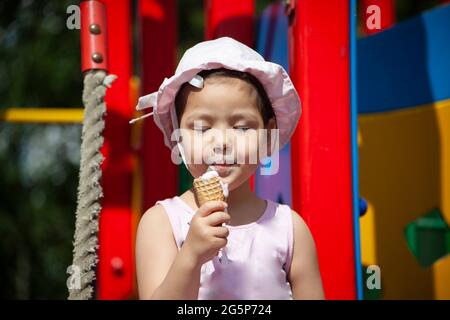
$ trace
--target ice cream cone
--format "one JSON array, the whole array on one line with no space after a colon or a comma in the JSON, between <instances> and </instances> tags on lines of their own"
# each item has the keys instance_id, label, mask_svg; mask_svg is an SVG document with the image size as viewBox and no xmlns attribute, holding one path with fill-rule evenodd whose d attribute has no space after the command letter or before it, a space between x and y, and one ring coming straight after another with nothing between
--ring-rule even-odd
<instances>
[{"instance_id":1,"label":"ice cream cone","mask_svg":"<svg viewBox=\"0 0 450 320\"><path fill-rule=\"evenodd\" d=\"M228 196L228 184L224 183L221 181L217 172L209 167L206 173L201 176L193 181L193 186L195 193L199 206L201 206L208 201L216 200L221 201L225 201ZM220 249L217 254L218 256L220 251L219 263L229 262L226 252L226 247ZM226 207L223 211L227 212ZM225 260L221 260L223 256ZM225 222L221 225L224 226Z\"/></svg>"},{"instance_id":2,"label":"ice cream cone","mask_svg":"<svg viewBox=\"0 0 450 320\"><path fill-rule=\"evenodd\" d=\"M216 200L221 201L225 201L225 196L224 196L222 187L220 183L219 178L215 177L207 180L203 180L200 178L194 180L194 188L197 198L199 205L201 206L208 201Z\"/></svg>"},{"instance_id":3,"label":"ice cream cone","mask_svg":"<svg viewBox=\"0 0 450 320\"><path fill-rule=\"evenodd\" d=\"M201 206L208 201L216 200L219 201L225 201L227 196L226 187L220 180L216 171L208 171L206 174L194 180L193 185L199 206Z\"/></svg>"}]
</instances>

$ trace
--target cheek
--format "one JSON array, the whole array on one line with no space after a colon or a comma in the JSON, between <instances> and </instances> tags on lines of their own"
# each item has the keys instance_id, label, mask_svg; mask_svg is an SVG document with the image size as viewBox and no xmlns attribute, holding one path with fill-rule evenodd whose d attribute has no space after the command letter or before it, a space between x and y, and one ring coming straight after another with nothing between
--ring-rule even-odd
<instances>
[{"instance_id":1,"label":"cheek","mask_svg":"<svg viewBox=\"0 0 450 320\"><path fill-rule=\"evenodd\" d=\"M268 141L268 132L262 129L260 130L253 130L248 132L237 139L236 148L236 153L239 159L245 159L245 162L238 162L240 163L253 164L257 164L261 159L266 157L270 152L270 144Z\"/></svg>"},{"instance_id":2,"label":"cheek","mask_svg":"<svg viewBox=\"0 0 450 320\"><path fill-rule=\"evenodd\" d=\"M269 151L270 146L268 140L269 131L265 129L260 129L258 135L258 150L260 157L264 157L268 154L270 150Z\"/></svg>"},{"instance_id":3,"label":"cheek","mask_svg":"<svg viewBox=\"0 0 450 320\"><path fill-rule=\"evenodd\" d=\"M193 139L192 135L188 132L183 132L182 136L182 140L181 144L182 146L184 151L184 155L186 159L188 164L192 163L194 152L193 147L192 149L193 144L192 143Z\"/></svg>"},{"instance_id":4,"label":"cheek","mask_svg":"<svg viewBox=\"0 0 450 320\"><path fill-rule=\"evenodd\" d=\"M188 134L185 136L183 136L182 144L187 164L188 169L192 176L196 178L202 175L206 171L207 167L204 163L202 158L201 149L198 145L198 143L194 142L193 134Z\"/></svg>"},{"instance_id":5,"label":"cheek","mask_svg":"<svg viewBox=\"0 0 450 320\"><path fill-rule=\"evenodd\" d=\"M235 174L228 178L229 188L230 191L236 189L244 183L254 174L258 167L258 165L252 164L247 164L243 165L240 165L239 169L235 172Z\"/></svg>"},{"instance_id":6,"label":"cheek","mask_svg":"<svg viewBox=\"0 0 450 320\"><path fill-rule=\"evenodd\" d=\"M202 142L203 144L202 138L197 136L193 131L188 131L183 134L182 144L187 162L190 164L203 164L203 156L202 151L203 153Z\"/></svg>"}]
</instances>

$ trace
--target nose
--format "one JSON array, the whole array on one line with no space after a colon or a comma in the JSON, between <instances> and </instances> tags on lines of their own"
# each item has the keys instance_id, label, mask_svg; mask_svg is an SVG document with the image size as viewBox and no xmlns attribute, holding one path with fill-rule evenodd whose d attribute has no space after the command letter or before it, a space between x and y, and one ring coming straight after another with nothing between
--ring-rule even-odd
<instances>
[{"instance_id":1,"label":"nose","mask_svg":"<svg viewBox=\"0 0 450 320\"><path fill-rule=\"evenodd\" d=\"M214 137L214 145L213 150L215 154L226 155L231 153L232 151L232 138L231 134L227 134L226 129L218 131Z\"/></svg>"}]
</instances>

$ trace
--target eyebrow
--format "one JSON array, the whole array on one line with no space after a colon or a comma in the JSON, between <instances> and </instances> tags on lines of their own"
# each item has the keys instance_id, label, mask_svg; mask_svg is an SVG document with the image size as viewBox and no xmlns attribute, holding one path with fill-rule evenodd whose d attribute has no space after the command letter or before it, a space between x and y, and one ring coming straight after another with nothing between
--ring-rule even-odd
<instances>
[{"instance_id":1,"label":"eyebrow","mask_svg":"<svg viewBox=\"0 0 450 320\"><path fill-rule=\"evenodd\" d=\"M210 120L214 118L208 113L202 112L195 112L191 114L186 118L186 121L201 119Z\"/></svg>"},{"instance_id":2,"label":"eyebrow","mask_svg":"<svg viewBox=\"0 0 450 320\"><path fill-rule=\"evenodd\" d=\"M254 121L258 121L258 118L253 114L255 113L249 112L236 112L232 114L230 118L233 120L242 119L248 119Z\"/></svg>"},{"instance_id":3,"label":"eyebrow","mask_svg":"<svg viewBox=\"0 0 450 320\"><path fill-rule=\"evenodd\" d=\"M242 119L248 119L248 120L257 122L258 120L257 116L255 116L255 114L251 112L245 112L239 111L241 112L234 112L230 117L231 120L234 121ZM198 112L194 112L187 117L186 120L188 122L194 120L198 120L202 119L207 120L211 120L215 118L215 117L208 113L199 111Z\"/></svg>"}]
</instances>

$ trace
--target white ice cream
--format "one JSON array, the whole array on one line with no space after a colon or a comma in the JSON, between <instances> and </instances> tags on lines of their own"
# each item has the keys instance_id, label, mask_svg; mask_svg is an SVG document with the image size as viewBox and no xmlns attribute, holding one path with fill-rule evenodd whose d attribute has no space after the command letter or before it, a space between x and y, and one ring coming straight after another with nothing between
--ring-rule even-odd
<instances>
[{"instance_id":1,"label":"white ice cream","mask_svg":"<svg viewBox=\"0 0 450 320\"><path fill-rule=\"evenodd\" d=\"M223 182L220 180L219 180L223 191L224 197L227 198L228 196L228 184Z\"/></svg>"},{"instance_id":2,"label":"white ice cream","mask_svg":"<svg viewBox=\"0 0 450 320\"><path fill-rule=\"evenodd\" d=\"M208 171L203 174L200 178L202 179L200 180L208 180L214 177L219 177L219 175L216 171L212 170L210 171Z\"/></svg>"},{"instance_id":3,"label":"white ice cream","mask_svg":"<svg viewBox=\"0 0 450 320\"><path fill-rule=\"evenodd\" d=\"M200 179L204 180L208 180L214 177L219 177L219 174L214 170L209 168L208 171L203 174L200 178ZM220 177L219 180L219 181L221 185L225 198L227 198L229 193L228 188L228 184L221 181Z\"/></svg>"}]
</instances>

